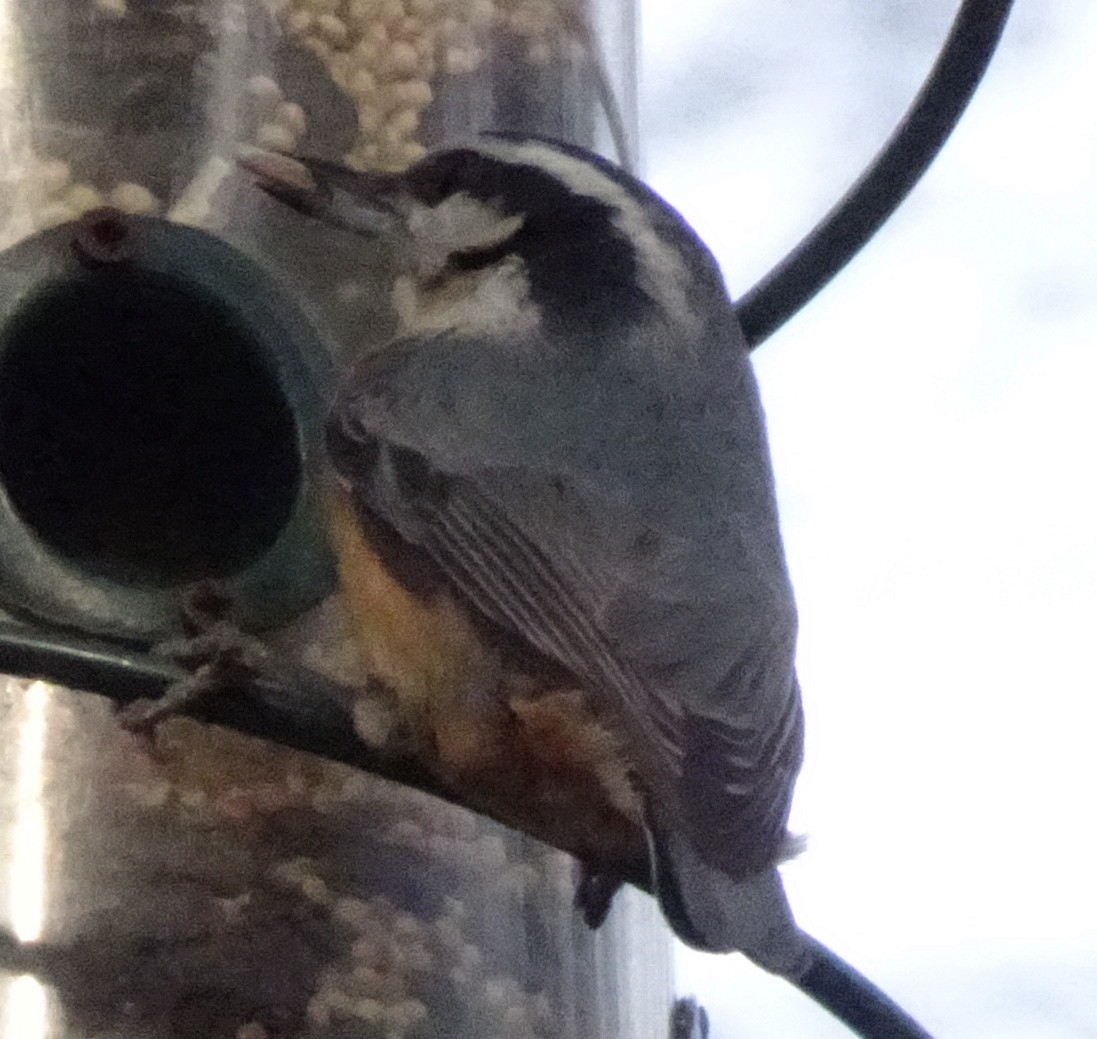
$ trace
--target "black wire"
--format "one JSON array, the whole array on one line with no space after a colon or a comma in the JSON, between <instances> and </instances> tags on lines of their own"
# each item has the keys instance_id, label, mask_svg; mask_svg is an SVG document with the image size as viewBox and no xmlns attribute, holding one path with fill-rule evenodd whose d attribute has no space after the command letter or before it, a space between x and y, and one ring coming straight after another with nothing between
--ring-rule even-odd
<instances>
[{"instance_id":1,"label":"black wire","mask_svg":"<svg viewBox=\"0 0 1097 1039\"><path fill-rule=\"evenodd\" d=\"M844 1023L857 1035L867 1039L933 1039L926 1030L866 977L820 942L808 935L808 942L812 952L812 964L800 979L790 979L794 985Z\"/></svg>"},{"instance_id":2,"label":"black wire","mask_svg":"<svg viewBox=\"0 0 1097 1039\"><path fill-rule=\"evenodd\" d=\"M923 87L895 131L869 167L842 198L787 257L740 299L736 309L750 348L757 347L807 304L863 247L904 200L948 139L980 82L998 43L1013 0L965 0L953 23L948 38Z\"/></svg>"},{"instance_id":3,"label":"black wire","mask_svg":"<svg viewBox=\"0 0 1097 1039\"><path fill-rule=\"evenodd\" d=\"M785 976L788 981L864 1039L932 1039L932 1035L867 978L820 942L808 935L804 935L810 951L810 964L800 978ZM708 1016L694 998L677 1000L672 1017L671 1039L708 1039Z\"/></svg>"},{"instance_id":4,"label":"black wire","mask_svg":"<svg viewBox=\"0 0 1097 1039\"><path fill-rule=\"evenodd\" d=\"M1011 9L1012 0L965 0L953 23L945 45L919 94L873 163L797 247L738 302L737 311L748 343L756 348L800 310L855 256L905 199L948 139L978 86L995 51ZM809 937L813 960L805 974L791 983L865 1039L932 1039L931 1034L867 978L817 940Z\"/></svg>"}]
</instances>

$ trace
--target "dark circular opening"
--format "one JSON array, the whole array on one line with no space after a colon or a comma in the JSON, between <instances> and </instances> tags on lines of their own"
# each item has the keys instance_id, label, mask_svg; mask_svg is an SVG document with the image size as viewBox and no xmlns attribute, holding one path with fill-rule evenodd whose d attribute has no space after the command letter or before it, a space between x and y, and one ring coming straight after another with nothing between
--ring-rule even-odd
<instances>
[{"instance_id":1,"label":"dark circular opening","mask_svg":"<svg viewBox=\"0 0 1097 1039\"><path fill-rule=\"evenodd\" d=\"M37 292L22 305L0 335L0 473L15 511L41 540L86 571L125 583L162 586L237 573L271 546L290 516L302 476L293 413L255 340L225 306L177 279L116 268Z\"/></svg>"}]
</instances>

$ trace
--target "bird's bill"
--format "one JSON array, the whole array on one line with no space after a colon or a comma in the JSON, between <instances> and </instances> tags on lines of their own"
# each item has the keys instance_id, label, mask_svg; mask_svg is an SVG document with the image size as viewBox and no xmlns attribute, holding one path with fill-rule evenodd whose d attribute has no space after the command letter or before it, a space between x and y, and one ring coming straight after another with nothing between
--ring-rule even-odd
<instances>
[{"instance_id":1,"label":"bird's bill","mask_svg":"<svg viewBox=\"0 0 1097 1039\"><path fill-rule=\"evenodd\" d=\"M321 160L299 158L259 149L249 149L238 154L237 164L253 176L261 189L296 210L357 234L373 237L393 234L403 228L404 218L394 203L399 194L400 180L398 175L361 173Z\"/></svg>"}]
</instances>

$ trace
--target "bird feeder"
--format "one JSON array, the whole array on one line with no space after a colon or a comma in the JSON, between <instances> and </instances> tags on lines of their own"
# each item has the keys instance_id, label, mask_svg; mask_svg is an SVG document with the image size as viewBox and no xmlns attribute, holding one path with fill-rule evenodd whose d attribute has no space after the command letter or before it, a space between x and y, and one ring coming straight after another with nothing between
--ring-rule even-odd
<instances>
[{"instance_id":1,"label":"bird feeder","mask_svg":"<svg viewBox=\"0 0 1097 1039\"><path fill-rule=\"evenodd\" d=\"M188 587L212 578L229 594L238 621L315 672L368 689L351 647L319 511L322 419L337 367L349 352L381 347L391 332L392 256L298 219L251 187L235 168L240 151L255 148L331 158L361 170L400 171L434 145L490 129L554 137L635 163L635 3L615 0L0 0L0 673L0 961L0 1038L446 1039L649 1039L706 1034L706 1015L691 1001L672 1002L669 935L652 900L631 887L621 894L601 931L591 932L573 910L577 859L459 804L460 795L387 747L395 718L383 696L365 697L352 718L337 704L299 689L262 686L192 707L145 743L120 729L112 705L158 693L185 674L148 647L179 630ZM965 0L927 84L870 168L785 261L737 302L749 344L760 344L849 260L904 198L956 124L995 48L1010 0ZM925 1036L918 1026L853 970L815 942L812 969L795 983L864 1036ZM639 889L650 884L642 848L611 863Z\"/></svg>"},{"instance_id":2,"label":"bird feeder","mask_svg":"<svg viewBox=\"0 0 1097 1039\"><path fill-rule=\"evenodd\" d=\"M401 170L433 145L488 129L547 135L626 156L632 145L634 13L625 0L17 0L0 6L0 592L9 645L57 637L75 661L114 661L113 678L83 682L79 663L56 684L13 676L0 680L0 1028L2 1039L368 1037L403 1039L472 1035L508 1039L665 1037L672 1011L668 932L646 895L625 894L601 931L592 933L574 913L575 859L467 809L318 756L183 718L164 725L151 745L120 730L109 700L69 690L87 684L116 696L131 686L127 661L178 629L183 593L196 581L213 578L230 594L240 622L338 678L359 681L317 505L320 433L334 365L346 352L381 345L389 333L390 257L290 220L236 171L236 156L250 147L323 156L362 169ZM391 706L378 701L372 731L384 745Z\"/></svg>"}]
</instances>

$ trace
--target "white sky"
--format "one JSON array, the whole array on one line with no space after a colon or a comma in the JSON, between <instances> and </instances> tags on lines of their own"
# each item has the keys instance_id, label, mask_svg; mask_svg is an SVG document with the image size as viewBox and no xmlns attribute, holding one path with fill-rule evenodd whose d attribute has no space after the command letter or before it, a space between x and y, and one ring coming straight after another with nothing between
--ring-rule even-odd
<instances>
[{"instance_id":1,"label":"white sky","mask_svg":"<svg viewBox=\"0 0 1097 1039\"><path fill-rule=\"evenodd\" d=\"M1097 436L1097 5L1091 0L1017 0L1006 38L979 95L941 158L897 216L831 287L755 355L768 413L786 542L801 610L800 670L808 714L808 754L793 823L810 834L809 851L785 873L802 924L868 973L941 1037L1097 1037L1097 898L1093 898L1096 682L1091 665L1097 625L1097 504L1093 456ZM926 73L960 0L881 5L880 0L691 0L643 0L645 45L641 115L647 179L685 214L717 253L735 295L752 285L836 199L885 137ZM696 990L714 1015L716 1039L848 1035L787 986L734 959L683 955L683 990Z\"/></svg>"}]
</instances>

